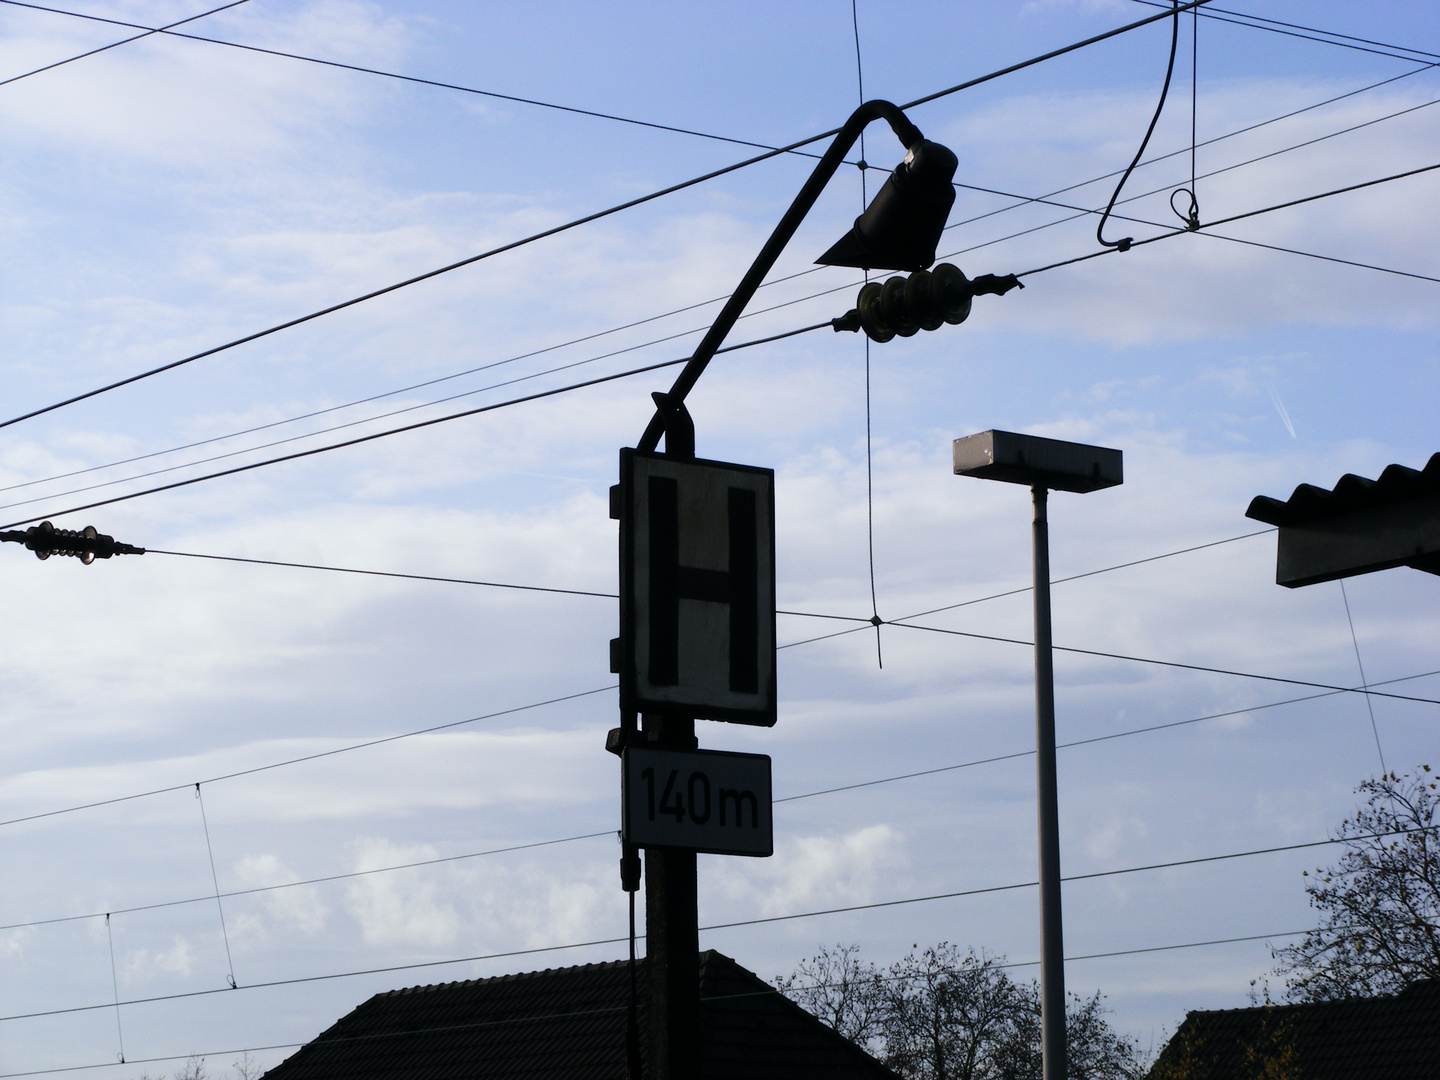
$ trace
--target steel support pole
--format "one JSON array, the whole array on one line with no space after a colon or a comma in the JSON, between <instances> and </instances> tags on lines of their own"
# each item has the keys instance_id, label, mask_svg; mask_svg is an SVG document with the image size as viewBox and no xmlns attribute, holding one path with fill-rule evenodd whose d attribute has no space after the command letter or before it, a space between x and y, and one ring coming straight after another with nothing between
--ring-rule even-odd
<instances>
[{"instance_id":1,"label":"steel support pole","mask_svg":"<svg viewBox=\"0 0 1440 1080\"><path fill-rule=\"evenodd\" d=\"M1034 508L1033 541L1035 671L1036 675L1037 795L1039 846L1039 881L1041 936L1041 985L1043 1080L1067 1080L1067 1051L1064 977L1053 664L1047 508L1047 489L1042 485L1032 486Z\"/></svg>"},{"instance_id":2,"label":"steel support pole","mask_svg":"<svg viewBox=\"0 0 1440 1080\"><path fill-rule=\"evenodd\" d=\"M645 857L646 952L649 983L647 1035L649 1052L648 1080L700 1080L700 1055L698 913L696 853L692 851L646 848ZM666 714L646 714L643 719L647 745L657 748L694 750L698 745L692 718Z\"/></svg>"}]
</instances>

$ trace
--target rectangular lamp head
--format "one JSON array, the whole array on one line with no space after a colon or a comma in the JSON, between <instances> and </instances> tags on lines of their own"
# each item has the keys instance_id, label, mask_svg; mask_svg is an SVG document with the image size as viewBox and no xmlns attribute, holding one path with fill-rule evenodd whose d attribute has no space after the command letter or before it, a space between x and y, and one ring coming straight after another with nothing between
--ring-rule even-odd
<instances>
[{"instance_id":1,"label":"rectangular lamp head","mask_svg":"<svg viewBox=\"0 0 1440 1080\"><path fill-rule=\"evenodd\" d=\"M1123 456L1120 450L995 430L953 440L954 473L961 475L1081 493L1119 485L1123 482Z\"/></svg>"}]
</instances>

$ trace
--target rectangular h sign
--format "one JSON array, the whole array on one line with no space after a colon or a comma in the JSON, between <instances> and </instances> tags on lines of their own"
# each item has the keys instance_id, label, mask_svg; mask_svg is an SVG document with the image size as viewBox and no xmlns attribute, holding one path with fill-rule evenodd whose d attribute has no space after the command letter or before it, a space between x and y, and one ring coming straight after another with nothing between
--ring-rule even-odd
<instances>
[{"instance_id":1,"label":"rectangular h sign","mask_svg":"<svg viewBox=\"0 0 1440 1080\"><path fill-rule=\"evenodd\" d=\"M658 750L631 746L623 753L622 835L625 841L640 847L665 847L728 855L769 856L773 851L773 831L770 757L762 755L692 750Z\"/></svg>"},{"instance_id":2,"label":"rectangular h sign","mask_svg":"<svg viewBox=\"0 0 1440 1080\"><path fill-rule=\"evenodd\" d=\"M621 633L620 642L621 708L630 712L669 711L703 718L769 726L775 724L775 591L773 470L710 461L677 459L628 449L622 450L618 508L621 525Z\"/></svg>"}]
</instances>

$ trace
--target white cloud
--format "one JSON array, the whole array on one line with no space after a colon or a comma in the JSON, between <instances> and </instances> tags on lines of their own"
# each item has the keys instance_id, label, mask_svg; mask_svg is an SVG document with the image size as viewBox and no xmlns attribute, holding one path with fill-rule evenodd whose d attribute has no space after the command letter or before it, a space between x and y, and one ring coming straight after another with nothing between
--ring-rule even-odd
<instances>
[{"instance_id":1,"label":"white cloud","mask_svg":"<svg viewBox=\"0 0 1440 1080\"><path fill-rule=\"evenodd\" d=\"M743 870L715 869L707 873L724 892L765 916L794 913L811 907L863 903L875 897L877 886L894 886L893 873L906 863L901 834L887 824L866 826L836 835L787 836L778 841L776 854L768 860L747 861Z\"/></svg>"},{"instance_id":2,"label":"white cloud","mask_svg":"<svg viewBox=\"0 0 1440 1080\"><path fill-rule=\"evenodd\" d=\"M353 880L347 887L347 910L360 925L363 938L367 944L383 947L402 945L435 948L447 946L457 938L459 916L451 904L438 898L438 887L435 882L414 876L404 877L397 874L374 874ZM362 871L392 864L435 857L434 849L427 846L402 846L378 839L356 841L355 870Z\"/></svg>"},{"instance_id":3,"label":"white cloud","mask_svg":"<svg viewBox=\"0 0 1440 1080\"><path fill-rule=\"evenodd\" d=\"M163 975L169 975L189 978L196 962L190 942L178 935L173 938L169 947L156 949L142 948L127 950L123 959L123 977L127 983L148 983Z\"/></svg>"}]
</instances>

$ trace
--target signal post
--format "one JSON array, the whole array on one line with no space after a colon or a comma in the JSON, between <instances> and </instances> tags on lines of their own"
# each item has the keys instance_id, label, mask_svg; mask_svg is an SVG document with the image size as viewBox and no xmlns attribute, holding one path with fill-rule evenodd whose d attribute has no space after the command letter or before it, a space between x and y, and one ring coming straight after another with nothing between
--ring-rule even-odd
<instances>
[{"instance_id":1,"label":"signal post","mask_svg":"<svg viewBox=\"0 0 1440 1080\"><path fill-rule=\"evenodd\" d=\"M632 958L634 899L642 875L638 849L644 849L649 983L648 1080L699 1080L699 1016L696 852L765 856L773 851L769 758L698 751L694 722L697 718L765 726L776 722L775 637L774 478L771 470L695 458L694 425L683 402L867 124L883 118L908 151L849 232L816 261L827 265L910 272L911 279L895 279L862 292L855 310L831 322L835 330L863 331L878 341L964 321L976 293L1005 293L1019 281L986 275L971 282L949 265L928 273L955 194L951 183L958 160L948 148L927 139L892 102L866 101L845 122L667 393L653 394L657 409L635 449L621 450L620 484L611 489L611 516L620 522L620 637L611 641L611 669L620 676L621 726L611 732L606 747L623 758L622 886L631 894ZM630 1080L641 1080L639 1043L632 1007L629 1046Z\"/></svg>"}]
</instances>

